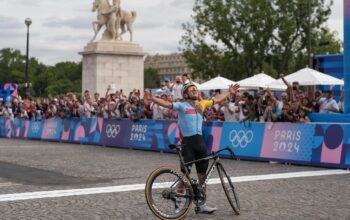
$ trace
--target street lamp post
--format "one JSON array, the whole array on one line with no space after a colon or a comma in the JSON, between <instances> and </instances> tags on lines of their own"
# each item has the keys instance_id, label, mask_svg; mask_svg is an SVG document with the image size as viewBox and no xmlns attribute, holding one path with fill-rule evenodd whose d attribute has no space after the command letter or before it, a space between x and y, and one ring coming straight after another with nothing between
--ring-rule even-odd
<instances>
[{"instance_id":1,"label":"street lamp post","mask_svg":"<svg viewBox=\"0 0 350 220\"><path fill-rule=\"evenodd\" d=\"M308 56L309 68L313 68L313 61L311 55L311 49L312 51L311 46L311 0L308 0L308 50L307 48L308 52Z\"/></svg>"},{"instance_id":2,"label":"street lamp post","mask_svg":"<svg viewBox=\"0 0 350 220\"><path fill-rule=\"evenodd\" d=\"M32 21L30 18L26 18L25 21L25 23L27 27L27 35L26 52L26 58L25 75L25 94L26 96L29 95L29 91L28 86L29 88L28 76L29 54L29 26L31 25Z\"/></svg>"}]
</instances>

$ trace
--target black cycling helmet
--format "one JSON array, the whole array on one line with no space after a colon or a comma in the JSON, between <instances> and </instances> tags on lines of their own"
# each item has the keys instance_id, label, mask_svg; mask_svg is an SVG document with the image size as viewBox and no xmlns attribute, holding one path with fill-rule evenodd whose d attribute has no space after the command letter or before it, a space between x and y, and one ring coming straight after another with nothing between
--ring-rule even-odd
<instances>
[{"instance_id":1,"label":"black cycling helmet","mask_svg":"<svg viewBox=\"0 0 350 220\"><path fill-rule=\"evenodd\" d=\"M186 99L189 98L187 96L188 88L192 87L193 86L197 88L196 85L195 85L192 83L186 83L188 84L184 84L181 91L182 97Z\"/></svg>"}]
</instances>

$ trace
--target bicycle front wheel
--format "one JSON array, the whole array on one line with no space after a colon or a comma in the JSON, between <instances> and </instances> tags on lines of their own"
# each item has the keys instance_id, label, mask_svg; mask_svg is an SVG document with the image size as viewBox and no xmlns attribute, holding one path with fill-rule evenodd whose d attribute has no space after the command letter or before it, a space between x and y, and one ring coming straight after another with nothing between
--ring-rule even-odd
<instances>
[{"instance_id":1,"label":"bicycle front wheel","mask_svg":"<svg viewBox=\"0 0 350 220\"><path fill-rule=\"evenodd\" d=\"M226 172L222 164L218 163L217 166L218 173L225 193L228 200L235 213L238 215L240 214L240 205L237 193L236 192L232 182L230 178Z\"/></svg>"},{"instance_id":2,"label":"bicycle front wheel","mask_svg":"<svg viewBox=\"0 0 350 220\"><path fill-rule=\"evenodd\" d=\"M184 218L187 214L191 207L192 201L192 189L190 184L188 180L185 175L174 167L161 167L152 172L149 176L146 184L145 191L146 200L148 205L151 210L158 218L163 219L180 219Z\"/></svg>"}]
</instances>

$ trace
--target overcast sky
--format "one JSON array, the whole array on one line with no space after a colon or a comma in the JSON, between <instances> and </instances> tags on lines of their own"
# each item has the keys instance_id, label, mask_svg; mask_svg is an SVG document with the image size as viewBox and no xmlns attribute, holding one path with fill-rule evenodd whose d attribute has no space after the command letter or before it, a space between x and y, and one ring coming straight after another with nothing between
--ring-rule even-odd
<instances>
[{"instance_id":1,"label":"overcast sky","mask_svg":"<svg viewBox=\"0 0 350 220\"><path fill-rule=\"evenodd\" d=\"M47 64L54 64L61 61L78 61L82 59L79 53L94 34L90 23L96 19L96 14L91 12L92 4L93 0L0 0L0 49L7 47L19 49L25 54L26 38L26 28L24 21L26 17L30 17L34 21L30 27L30 55L38 58L40 62ZM178 43L183 33L181 24L190 20L194 0L121 0L122 7L127 10L133 10L137 11L137 19L134 26L134 41L140 44L147 53L154 54L158 53L165 54L178 51ZM343 40L343 0L335 0L332 9L332 16L328 22L331 29L337 31L341 40ZM123 38L128 40L128 35Z\"/></svg>"}]
</instances>

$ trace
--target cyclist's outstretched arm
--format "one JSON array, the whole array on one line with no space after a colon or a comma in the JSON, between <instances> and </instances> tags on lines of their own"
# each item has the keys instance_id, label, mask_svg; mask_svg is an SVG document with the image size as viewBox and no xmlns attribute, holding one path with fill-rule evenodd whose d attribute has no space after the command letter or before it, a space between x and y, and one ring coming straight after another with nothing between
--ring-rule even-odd
<instances>
[{"instance_id":1,"label":"cyclist's outstretched arm","mask_svg":"<svg viewBox=\"0 0 350 220\"><path fill-rule=\"evenodd\" d=\"M228 91L221 94L214 98L214 103L219 103L223 101L225 99L230 95L234 95L238 90L240 86L237 84L233 85L231 85L230 84L229 89Z\"/></svg>"},{"instance_id":2,"label":"cyclist's outstretched arm","mask_svg":"<svg viewBox=\"0 0 350 220\"><path fill-rule=\"evenodd\" d=\"M144 98L157 104L166 108L172 108L172 103L156 97L152 96L151 92L147 91L146 91L144 95Z\"/></svg>"}]
</instances>

